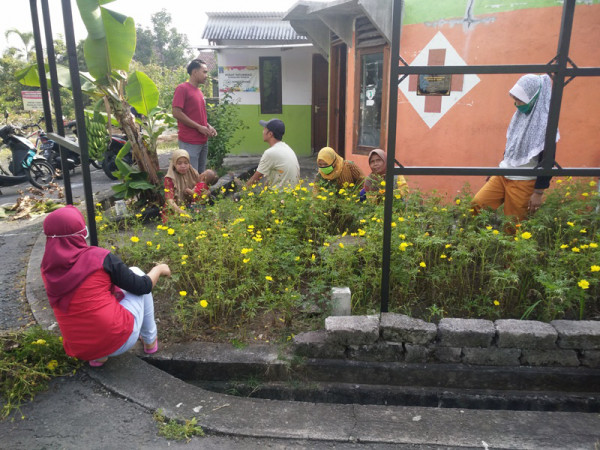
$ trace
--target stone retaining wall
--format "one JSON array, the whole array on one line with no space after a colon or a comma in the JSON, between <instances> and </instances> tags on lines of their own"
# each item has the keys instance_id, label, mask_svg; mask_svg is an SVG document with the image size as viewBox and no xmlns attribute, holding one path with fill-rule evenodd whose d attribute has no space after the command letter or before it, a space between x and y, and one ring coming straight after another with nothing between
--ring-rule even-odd
<instances>
[{"instance_id":1,"label":"stone retaining wall","mask_svg":"<svg viewBox=\"0 0 600 450\"><path fill-rule=\"evenodd\" d=\"M295 336L294 341L296 354L312 358L345 359L368 361L390 361L412 363L460 363L472 365L503 366L551 366L600 368L600 321L576 321L556 320L549 323L524 320L499 320L495 321L472 319L442 319L438 325L398 314L385 313L380 316L332 316L325 319L325 330L302 333Z\"/></svg>"}]
</instances>

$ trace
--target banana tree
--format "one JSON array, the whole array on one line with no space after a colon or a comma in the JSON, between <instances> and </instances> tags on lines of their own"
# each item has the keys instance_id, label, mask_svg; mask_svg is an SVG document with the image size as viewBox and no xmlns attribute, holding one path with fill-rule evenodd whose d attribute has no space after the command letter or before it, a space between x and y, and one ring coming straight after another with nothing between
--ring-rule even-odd
<instances>
[{"instance_id":1,"label":"banana tree","mask_svg":"<svg viewBox=\"0 0 600 450\"><path fill-rule=\"evenodd\" d=\"M158 160L155 149L149 150L131 112L130 105L134 105L140 114L147 115L158 105L158 90L152 81L147 77L138 76L135 72L131 77L133 82L137 82L137 88L127 88L127 73L135 51L136 39L136 29L132 18L106 8L102 6L115 0L76 0L81 17L88 32L88 36L84 42L84 57L97 91L106 98L116 118L131 144L133 155L141 170L148 174L148 180L156 186L159 182L157 174ZM126 99L125 88L130 96Z\"/></svg>"}]
</instances>

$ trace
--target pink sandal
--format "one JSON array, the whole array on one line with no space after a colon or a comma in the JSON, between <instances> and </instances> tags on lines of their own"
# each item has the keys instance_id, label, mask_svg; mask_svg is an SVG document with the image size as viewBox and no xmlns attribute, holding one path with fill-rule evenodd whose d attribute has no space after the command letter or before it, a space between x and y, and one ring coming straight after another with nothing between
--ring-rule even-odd
<instances>
[{"instance_id":1,"label":"pink sandal","mask_svg":"<svg viewBox=\"0 0 600 450\"><path fill-rule=\"evenodd\" d=\"M152 354L157 352L158 348L158 339L155 339L155 341L154 345L150 348L146 348L146 346L144 343L144 352L147 354Z\"/></svg>"},{"instance_id":2,"label":"pink sandal","mask_svg":"<svg viewBox=\"0 0 600 450\"><path fill-rule=\"evenodd\" d=\"M106 362L108 358L101 358L103 359L95 360L91 360L89 361L89 365L92 367L101 367Z\"/></svg>"}]
</instances>

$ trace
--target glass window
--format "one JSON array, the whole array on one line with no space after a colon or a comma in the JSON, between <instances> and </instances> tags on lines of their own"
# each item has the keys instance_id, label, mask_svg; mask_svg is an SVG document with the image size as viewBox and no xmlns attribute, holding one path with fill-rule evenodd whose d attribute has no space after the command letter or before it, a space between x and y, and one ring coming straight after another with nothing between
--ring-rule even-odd
<instances>
[{"instance_id":1,"label":"glass window","mask_svg":"<svg viewBox=\"0 0 600 450\"><path fill-rule=\"evenodd\" d=\"M282 82L281 57L259 57L260 92L261 114L282 114Z\"/></svg>"},{"instance_id":2,"label":"glass window","mask_svg":"<svg viewBox=\"0 0 600 450\"><path fill-rule=\"evenodd\" d=\"M375 148L380 146L381 119L382 107L382 96L384 69L383 52L375 53L363 53L360 57L360 87L359 110L359 124L358 145L364 147L370 147Z\"/></svg>"}]
</instances>

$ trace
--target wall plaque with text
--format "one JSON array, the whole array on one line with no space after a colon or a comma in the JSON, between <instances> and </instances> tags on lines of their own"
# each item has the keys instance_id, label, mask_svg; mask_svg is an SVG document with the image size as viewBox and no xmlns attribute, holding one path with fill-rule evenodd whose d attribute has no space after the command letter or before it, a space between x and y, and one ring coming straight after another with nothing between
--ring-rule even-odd
<instances>
[{"instance_id":1,"label":"wall plaque with text","mask_svg":"<svg viewBox=\"0 0 600 450\"><path fill-rule=\"evenodd\" d=\"M417 95L434 96L450 96L452 75L448 74L436 75L424 75L422 74L418 76Z\"/></svg>"}]
</instances>

